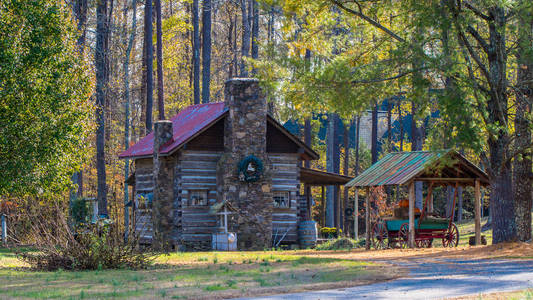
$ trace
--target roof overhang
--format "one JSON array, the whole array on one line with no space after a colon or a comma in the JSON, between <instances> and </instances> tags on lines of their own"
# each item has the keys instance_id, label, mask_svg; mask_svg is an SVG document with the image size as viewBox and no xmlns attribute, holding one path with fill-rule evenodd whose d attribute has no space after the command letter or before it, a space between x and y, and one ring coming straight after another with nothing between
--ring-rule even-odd
<instances>
[{"instance_id":1,"label":"roof overhang","mask_svg":"<svg viewBox=\"0 0 533 300\"><path fill-rule=\"evenodd\" d=\"M350 181L353 177L350 177L334 173L326 172L312 169L308 168L300 167L300 182L309 185L319 186L332 185L344 185Z\"/></svg>"},{"instance_id":2,"label":"roof overhang","mask_svg":"<svg viewBox=\"0 0 533 300\"><path fill-rule=\"evenodd\" d=\"M298 145L301 150L302 158L302 159L307 160L318 160L319 158L319 154L314 151L311 147L307 145L296 136L294 135L289 131L273 117L269 114L267 116L267 121L274 126L283 133L296 144Z\"/></svg>"}]
</instances>

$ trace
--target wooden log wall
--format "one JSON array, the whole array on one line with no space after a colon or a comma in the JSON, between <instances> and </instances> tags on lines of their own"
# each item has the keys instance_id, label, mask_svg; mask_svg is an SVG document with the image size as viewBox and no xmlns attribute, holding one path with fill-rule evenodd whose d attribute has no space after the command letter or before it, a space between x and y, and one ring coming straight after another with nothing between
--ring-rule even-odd
<instances>
[{"instance_id":1,"label":"wooden log wall","mask_svg":"<svg viewBox=\"0 0 533 300\"><path fill-rule=\"evenodd\" d=\"M298 227L298 195L297 197L299 180L299 159L298 154L289 154L285 153L281 154L276 154L270 153L269 158L272 164L272 191L288 191L290 195L290 208L274 208L272 219L273 235L273 241L278 240L287 232L286 236L283 239L282 243L293 243L298 241L298 235L297 231Z\"/></svg>"},{"instance_id":2,"label":"wooden log wall","mask_svg":"<svg viewBox=\"0 0 533 300\"><path fill-rule=\"evenodd\" d=\"M149 197L151 193L153 198L153 188L154 184L153 177L153 163L151 158L147 159L139 159L135 161L135 206L136 210L135 213L135 231L139 236L139 242L142 244L151 244L153 231L152 216L152 212L151 208L146 207L143 203L139 203L139 196Z\"/></svg>"},{"instance_id":3,"label":"wooden log wall","mask_svg":"<svg viewBox=\"0 0 533 300\"><path fill-rule=\"evenodd\" d=\"M307 199L305 194L301 195L303 194L298 193L297 197L298 205L298 219L301 223L301 221L305 221L305 219L307 216Z\"/></svg>"},{"instance_id":4,"label":"wooden log wall","mask_svg":"<svg viewBox=\"0 0 533 300\"><path fill-rule=\"evenodd\" d=\"M217 183L216 176L217 164L222 154L221 152L193 151L182 150L180 154L176 168L178 200L181 211L178 222L181 228L181 239L183 244L187 250L207 250L211 249L211 244L212 234L216 232L217 228L217 221L216 216L209 214L209 207L217 202L217 197L216 187ZM204 206L191 206L189 200L189 192L195 190L208 190L208 205Z\"/></svg>"}]
</instances>

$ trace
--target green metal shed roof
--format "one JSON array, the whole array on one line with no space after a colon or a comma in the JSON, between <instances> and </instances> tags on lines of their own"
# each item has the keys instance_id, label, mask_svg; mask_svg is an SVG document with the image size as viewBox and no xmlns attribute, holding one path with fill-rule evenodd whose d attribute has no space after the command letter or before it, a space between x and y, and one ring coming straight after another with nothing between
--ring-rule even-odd
<instances>
[{"instance_id":1,"label":"green metal shed roof","mask_svg":"<svg viewBox=\"0 0 533 300\"><path fill-rule=\"evenodd\" d=\"M439 150L437 151L427 151L397 152L388 154L358 176L345 185L348 187L365 187L370 186L401 185L405 184L416 178L428 177L435 178L448 178L452 177L480 179L482 183L488 184L488 176L480 169L454 150Z\"/></svg>"}]
</instances>

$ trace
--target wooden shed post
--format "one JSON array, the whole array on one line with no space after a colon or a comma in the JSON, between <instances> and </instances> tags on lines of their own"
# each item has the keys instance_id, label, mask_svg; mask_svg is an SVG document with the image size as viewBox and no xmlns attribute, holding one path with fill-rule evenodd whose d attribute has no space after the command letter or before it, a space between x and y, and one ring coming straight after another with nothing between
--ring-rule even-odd
<instances>
[{"instance_id":1,"label":"wooden shed post","mask_svg":"<svg viewBox=\"0 0 533 300\"><path fill-rule=\"evenodd\" d=\"M480 189L480 180L476 178L475 183L475 245L480 245L481 243L481 207L480 202L481 198Z\"/></svg>"},{"instance_id":2,"label":"wooden shed post","mask_svg":"<svg viewBox=\"0 0 533 300\"><path fill-rule=\"evenodd\" d=\"M365 249L368 250L370 249L370 189L368 186L366 189L367 195L365 199Z\"/></svg>"},{"instance_id":3,"label":"wooden shed post","mask_svg":"<svg viewBox=\"0 0 533 300\"><path fill-rule=\"evenodd\" d=\"M433 213L434 211L434 206L433 195L432 192L429 196L429 201L427 211L429 213Z\"/></svg>"},{"instance_id":4,"label":"wooden shed post","mask_svg":"<svg viewBox=\"0 0 533 300\"><path fill-rule=\"evenodd\" d=\"M408 245L410 248L414 248L415 234L415 223L414 225L415 218L414 214L415 200L415 186L414 181L409 184L409 232Z\"/></svg>"},{"instance_id":5,"label":"wooden shed post","mask_svg":"<svg viewBox=\"0 0 533 300\"><path fill-rule=\"evenodd\" d=\"M357 187L355 188L354 203L354 239L357 240L359 239L358 232L358 193L359 191Z\"/></svg>"}]
</instances>

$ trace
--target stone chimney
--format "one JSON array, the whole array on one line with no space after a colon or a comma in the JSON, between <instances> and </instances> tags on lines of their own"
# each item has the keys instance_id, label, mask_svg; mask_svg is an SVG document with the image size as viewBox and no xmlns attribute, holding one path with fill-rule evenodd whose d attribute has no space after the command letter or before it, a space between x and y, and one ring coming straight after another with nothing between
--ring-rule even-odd
<instances>
[{"instance_id":1,"label":"stone chimney","mask_svg":"<svg viewBox=\"0 0 533 300\"><path fill-rule=\"evenodd\" d=\"M153 245L155 249L167 249L176 241L172 241L173 219L173 169L173 162L169 156L160 156L160 148L173 139L173 129L172 122L168 120L161 120L154 123L154 139L153 162L153 172L154 184L152 210L153 236Z\"/></svg>"},{"instance_id":2,"label":"stone chimney","mask_svg":"<svg viewBox=\"0 0 533 300\"><path fill-rule=\"evenodd\" d=\"M272 183L269 175L271 167L266 151L267 105L266 99L261 90L257 79L249 78L232 78L225 83L225 103L229 111L229 116L226 120L224 133L225 153L219 164L218 175L218 191L223 200L228 202L239 211L230 221L230 230L237 233L238 246L239 250L260 250L271 247L272 231L272 211L273 207L271 189ZM258 159L263 169L258 179L251 181L244 180L243 175L239 173L239 164L245 159L252 156Z\"/></svg>"}]
</instances>

